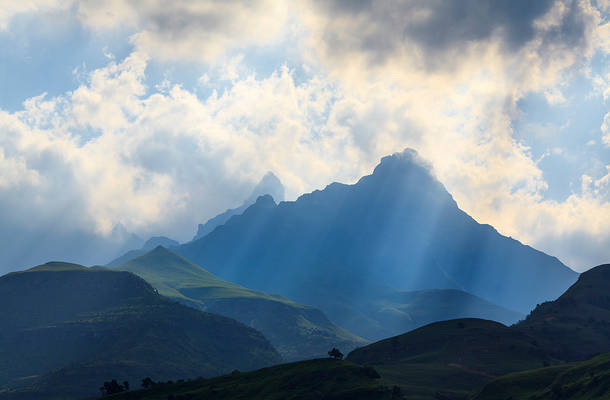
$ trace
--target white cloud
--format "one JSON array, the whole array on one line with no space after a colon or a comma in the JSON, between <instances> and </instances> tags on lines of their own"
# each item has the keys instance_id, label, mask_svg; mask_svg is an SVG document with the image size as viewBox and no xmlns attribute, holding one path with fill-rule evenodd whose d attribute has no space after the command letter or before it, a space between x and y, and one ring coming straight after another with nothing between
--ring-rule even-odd
<instances>
[{"instance_id":1,"label":"white cloud","mask_svg":"<svg viewBox=\"0 0 610 400\"><path fill-rule=\"evenodd\" d=\"M603 122L601 127L602 133L602 141L606 146L610 147L610 113L607 113L604 117L604 122Z\"/></svg>"},{"instance_id":2,"label":"white cloud","mask_svg":"<svg viewBox=\"0 0 610 400\"><path fill-rule=\"evenodd\" d=\"M232 49L264 44L276 39L283 32L288 16L287 3L283 1L261 0L244 2L215 0L209 1L140 1L136 0L124 1L110 0L106 1L92 0L78 2L78 15L85 24L97 30L103 30L127 26L135 32L131 39L137 50L141 51L164 60L175 60L179 58L190 60L198 60L209 63L214 61Z\"/></svg>"},{"instance_id":3,"label":"white cloud","mask_svg":"<svg viewBox=\"0 0 610 400\"><path fill-rule=\"evenodd\" d=\"M21 0L17 1L11 0L0 0L0 32L8 29L11 19L15 16L22 13L27 13L44 12L59 9L65 9L69 6L69 2L63 2L59 0Z\"/></svg>"},{"instance_id":4,"label":"white cloud","mask_svg":"<svg viewBox=\"0 0 610 400\"><path fill-rule=\"evenodd\" d=\"M583 178L584 188L561 203L543 199L548 184L528 148L516 139L511 125L517 114L517 101L529 92L540 92L552 104L566 102L561 90L565 79L585 66L596 49L606 48L600 14L587 1L530 1L525 15L505 15L478 1L466 5L483 8L459 14L453 5L437 8L435 2L410 1L320 2L237 2L79 1L76 12L85 25L95 30L130 29L136 50L120 63L111 59L106 67L93 71L79 88L58 98L37 97L28 101L21 113L0 115L0 164L10 170L0 187L16 188L14 176L23 175L24 203L10 203L24 214L43 199L52 199L48 214L66 215L61 224L74 230L78 226L100 234L109 234L117 222L143 235L163 233L186 240L195 224L223 209L240 203L253 185L267 170L275 171L287 188L287 198L321 187L333 180L351 182L371 170L380 157L412 146L433 163L436 173L466 212L508 234L552 252L573 266L582 267L608 252L573 252L567 244L590 237L590 244L609 236L607 185L604 177ZM265 78L256 77L235 51L272 42L282 36L289 18L295 18L301 42L293 44L303 50L309 76L297 79L287 66ZM148 94L144 83L148 56L165 60L196 60L215 65L201 73L200 85L211 89L222 80L229 88L204 99L168 79L158 84L156 93ZM606 118L604 138L609 143Z\"/></svg>"}]
</instances>

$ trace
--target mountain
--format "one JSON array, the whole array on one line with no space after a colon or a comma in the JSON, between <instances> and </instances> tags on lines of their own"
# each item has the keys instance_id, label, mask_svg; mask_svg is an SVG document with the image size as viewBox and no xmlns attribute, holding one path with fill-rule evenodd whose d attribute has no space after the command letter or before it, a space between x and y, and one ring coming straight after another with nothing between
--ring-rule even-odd
<instances>
[{"instance_id":1,"label":"mountain","mask_svg":"<svg viewBox=\"0 0 610 400\"><path fill-rule=\"evenodd\" d=\"M361 325L366 337L388 337L403 333L437 321L460 318L467 318L471 317L494 320L509 325L525 318L525 314L506 309L481 299L466 292L454 289L430 289L415 291L388 291L383 294L379 293L374 299L367 302L355 300L354 303L358 304L360 309L366 311L357 320L349 321L347 325ZM366 317L367 324L361 324Z\"/></svg>"},{"instance_id":2,"label":"mountain","mask_svg":"<svg viewBox=\"0 0 610 400\"><path fill-rule=\"evenodd\" d=\"M555 258L501 235L489 225L482 225L460 210L451 196L414 151L407 150L384 158L371 175L363 177L354 185L332 183L322 190L303 195L295 201L276 204L270 196L262 196L240 215L236 215L204 237L172 249L222 278L254 289L281 294L296 301L317 307L340 325L361 336L379 338L386 334L379 329L373 336L362 329L379 323L353 299L376 301L379 294L426 289L459 289L518 312L528 312L535 304L555 298L574 282L578 275Z\"/></svg>"},{"instance_id":3,"label":"mountain","mask_svg":"<svg viewBox=\"0 0 610 400\"><path fill-rule=\"evenodd\" d=\"M119 257L105 265L110 268L119 266L130 260L143 255L152 250L158 246L162 246L168 248L175 247L179 246L179 242L164 236L156 236L150 238L145 242L141 248L127 251Z\"/></svg>"},{"instance_id":4,"label":"mountain","mask_svg":"<svg viewBox=\"0 0 610 400\"><path fill-rule=\"evenodd\" d=\"M595 398L601 391L610 390L610 385L601 385L603 377L610 376L610 365L608 355L577 364L564 364L570 362L584 360L599 354L610 352L610 264L595 267L581 274L577 281L556 300L540 304L522 321L510 327L489 321L472 319L461 319L434 323L407 333L354 350L346 359L359 364L374 366L386 383L399 385L406 394L423 398L467 398L470 392L488 384L479 394L477 399L550 399ZM539 368L556 364L548 368Z\"/></svg>"},{"instance_id":5,"label":"mountain","mask_svg":"<svg viewBox=\"0 0 610 400\"><path fill-rule=\"evenodd\" d=\"M7 274L0 278L0 319L2 323L0 336L0 399L45 399L76 398L99 393L98 389L104 381L114 379L136 382L147 376L157 380L218 375L235 369L250 370L280 362L280 356L260 332L228 318L198 311L162 297L144 280L129 272L111 271L100 267L88 268L74 264L52 262L25 271Z\"/></svg>"},{"instance_id":6,"label":"mountain","mask_svg":"<svg viewBox=\"0 0 610 400\"><path fill-rule=\"evenodd\" d=\"M271 367L247 373L236 373L212 379L201 379L185 382L156 384L152 388L122 393L112 396L112 400L156 400L179 399L233 400L238 399L261 400L308 399L341 400L388 400L401 398L379 383L379 376L374 369L358 366L348 362L330 359L316 359Z\"/></svg>"},{"instance_id":7,"label":"mountain","mask_svg":"<svg viewBox=\"0 0 610 400\"><path fill-rule=\"evenodd\" d=\"M203 224L199 224L197 232L193 239L193 241L205 236L214 230L218 226L222 225L228 221L232 216L242 214L250 205L254 204L257 198L264 195L269 195L277 201L284 201L284 188L281 182L272 172L268 172L257 185L253 190L251 194L244 202L241 206L233 209L229 209L222 213L210 219Z\"/></svg>"},{"instance_id":8,"label":"mountain","mask_svg":"<svg viewBox=\"0 0 610 400\"><path fill-rule=\"evenodd\" d=\"M399 386L406 395L414 398L465 399L474 390L489 382L494 378L514 371L542 367L554 362L531 336L496 322L479 319L457 319L433 323L396 337L389 338L355 350L348 355L347 360L362 365L372 365L380 374L384 383Z\"/></svg>"},{"instance_id":9,"label":"mountain","mask_svg":"<svg viewBox=\"0 0 610 400\"><path fill-rule=\"evenodd\" d=\"M567 291L554 301L543 303L536 307L524 321L515 327L535 337L546 346L555 357L569 361L584 360L600 353L610 352L610 264L604 264L591 269L581 274L578 280Z\"/></svg>"},{"instance_id":10,"label":"mountain","mask_svg":"<svg viewBox=\"0 0 610 400\"><path fill-rule=\"evenodd\" d=\"M282 297L248 289L244 287L221 280L201 267L160 246L153 250L120 266L119 269L131 272L143 278L159 291L162 295L201 310L230 317L262 332L265 336L287 361L324 356L331 347L339 347L345 351L349 351L368 342L333 324L323 313L315 308L295 303Z\"/></svg>"},{"instance_id":11,"label":"mountain","mask_svg":"<svg viewBox=\"0 0 610 400\"><path fill-rule=\"evenodd\" d=\"M603 354L587 361L519 372L501 377L488 384L474 396L472 400L544 400L548 399L559 400L582 400L605 399L610 398L610 354Z\"/></svg>"}]
</instances>

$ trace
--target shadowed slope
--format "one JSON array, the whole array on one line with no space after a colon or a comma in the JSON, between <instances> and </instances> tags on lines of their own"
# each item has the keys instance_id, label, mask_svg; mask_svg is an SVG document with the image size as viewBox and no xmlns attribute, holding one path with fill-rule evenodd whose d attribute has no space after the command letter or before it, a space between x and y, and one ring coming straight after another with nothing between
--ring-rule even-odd
<instances>
[{"instance_id":1,"label":"shadowed slope","mask_svg":"<svg viewBox=\"0 0 610 400\"><path fill-rule=\"evenodd\" d=\"M280 357L262 334L231 319L194 310L164 298L142 279L128 272L109 271L103 268L88 269L74 264L51 263L23 272L13 273L0 277L0 318L2 325L0 336L0 386L13 389L0 391L0 398L39 399L76 398L97 393L101 383L112 378L135 381L147 376L163 379L204 375L217 375L235 369L247 370L280 362Z\"/></svg>"},{"instance_id":2,"label":"shadowed slope","mask_svg":"<svg viewBox=\"0 0 610 400\"><path fill-rule=\"evenodd\" d=\"M292 360L324 356L330 348L337 347L348 351L367 342L330 322L324 314L315 308L295 303L282 297L248 289L244 287L221 280L201 267L162 247L156 249L123 265L119 268L138 275L150 283L163 295L199 309L233 318L262 332L286 360Z\"/></svg>"},{"instance_id":3,"label":"shadowed slope","mask_svg":"<svg viewBox=\"0 0 610 400\"><path fill-rule=\"evenodd\" d=\"M604 264L591 269L581 274L578 280L563 294L557 300L541 304L535 308L525 320L515 327L536 337L558 358L571 361L581 360L589 358L600 353L610 352L610 264Z\"/></svg>"},{"instance_id":4,"label":"shadowed slope","mask_svg":"<svg viewBox=\"0 0 610 400\"><path fill-rule=\"evenodd\" d=\"M582 362L519 372L507 375L499 378L486 385L480 392L473 396L473 400L503 400L507 399L516 400L582 400L605 399L610 398L610 354L604 354Z\"/></svg>"},{"instance_id":5,"label":"shadowed slope","mask_svg":"<svg viewBox=\"0 0 610 400\"><path fill-rule=\"evenodd\" d=\"M392 391L378 384L378 376L373 369L361 367L348 362L329 359L316 359L271 367L247 373L238 373L207 380L197 380L190 382L157 385L151 389L118 394L111 398L118 400L159 400L176 399L193 400L197 399L216 400L232 400L237 399L254 400L314 399L337 400L388 400L396 398L392 396Z\"/></svg>"},{"instance_id":6,"label":"shadowed slope","mask_svg":"<svg viewBox=\"0 0 610 400\"><path fill-rule=\"evenodd\" d=\"M478 319L457 319L430 324L399 336L380 341L353 351L348 355L347 360L363 365L373 365L383 378L382 382L391 385L399 385L405 394L414 398L441 398L464 399L474 390L498 376L514 371L544 366L552 361L530 336L495 322Z\"/></svg>"}]
</instances>

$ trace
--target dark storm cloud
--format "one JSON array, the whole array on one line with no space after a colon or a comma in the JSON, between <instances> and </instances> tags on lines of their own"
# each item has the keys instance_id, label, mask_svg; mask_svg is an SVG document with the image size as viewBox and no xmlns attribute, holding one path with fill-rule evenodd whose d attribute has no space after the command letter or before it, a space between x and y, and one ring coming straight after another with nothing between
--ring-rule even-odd
<instances>
[{"instance_id":1,"label":"dark storm cloud","mask_svg":"<svg viewBox=\"0 0 610 400\"><path fill-rule=\"evenodd\" d=\"M443 54L455 54L469 44L499 39L503 51L516 52L537 36L535 21L547 14L557 2L552 0L471 0L449 1L437 0L381 1L365 0L357 1L338 0L334 1L318 1L317 5L328 20L324 27L323 38L330 51L361 51L366 53L371 63L381 63L408 44L414 44L426 56L435 58ZM559 23L546 31L541 38L546 45L579 46L583 44L585 31L590 21L577 1L569 1L565 3L567 11L561 17ZM344 21L352 19L353 23L347 25L352 28L352 32L336 31L333 21ZM345 29L345 24L339 24L340 29Z\"/></svg>"}]
</instances>

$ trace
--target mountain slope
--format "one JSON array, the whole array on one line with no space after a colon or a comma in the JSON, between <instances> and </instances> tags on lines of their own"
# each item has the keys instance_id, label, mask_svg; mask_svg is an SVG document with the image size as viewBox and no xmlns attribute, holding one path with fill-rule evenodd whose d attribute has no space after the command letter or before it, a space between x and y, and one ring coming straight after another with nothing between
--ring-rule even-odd
<instances>
[{"instance_id":1,"label":"mountain slope","mask_svg":"<svg viewBox=\"0 0 610 400\"><path fill-rule=\"evenodd\" d=\"M256 291L219 279L201 267L162 247L158 247L149 253L125 263L119 268L133 273L145 279L163 295L199 309L233 318L262 332L286 360L293 360L323 356L331 347L338 347L347 351L367 343L362 339L353 335L329 321L323 313L314 308L292 302L282 297Z\"/></svg>"},{"instance_id":2,"label":"mountain slope","mask_svg":"<svg viewBox=\"0 0 610 400\"><path fill-rule=\"evenodd\" d=\"M181 399L232 400L236 399L261 400L307 399L344 400L391 400L399 397L393 397L391 390L378 384L378 376L374 370L343 361L328 359L317 359L281 365L245 373L238 373L211 379L169 384L160 384L148 389L118 394L111 398L117 400L154 400Z\"/></svg>"},{"instance_id":3,"label":"mountain slope","mask_svg":"<svg viewBox=\"0 0 610 400\"><path fill-rule=\"evenodd\" d=\"M383 158L372 174L361 178L354 186L334 183L322 190L303 195L293 202L282 202L277 206L270 197L262 197L242 214L235 216L203 238L177 247L176 252L202 265L221 278L263 291L279 293L297 301L320 308L334 321L361 336L360 324L348 324L364 311L349 299L369 297L373 301L379 292L430 289L460 289L502 306L526 313L536 304L559 295L576 280L577 274L556 259L502 235L489 226L479 224L458 208L456 202L413 151L408 151ZM337 298L346 299L347 303L337 305Z\"/></svg>"},{"instance_id":4,"label":"mountain slope","mask_svg":"<svg viewBox=\"0 0 610 400\"><path fill-rule=\"evenodd\" d=\"M539 367L554 362L532 337L496 322L478 319L457 319L430 324L402 335L387 339L355 350L348 355L347 360L359 364L373 366L382 377L382 383L389 385L398 385L406 395L415 398L431 398L465 399L474 390L489 382L494 378L510 372Z\"/></svg>"},{"instance_id":5,"label":"mountain slope","mask_svg":"<svg viewBox=\"0 0 610 400\"><path fill-rule=\"evenodd\" d=\"M201 238L212 232L215 228L226 223L232 216L242 214L250 205L254 204L257 198L264 195L269 195L277 201L284 201L284 187L280 181L272 172L268 172L261 180L253 190L250 196L246 199L242 205L236 208L226 210L226 211L211 218L203 224L199 224L197 232L193 239L193 241Z\"/></svg>"},{"instance_id":6,"label":"mountain slope","mask_svg":"<svg viewBox=\"0 0 610 400\"><path fill-rule=\"evenodd\" d=\"M582 362L519 372L500 377L488 384L474 396L472 400L504 400L509 398L513 400L543 400L547 399L560 400L582 400L605 399L610 398L610 354L604 354Z\"/></svg>"},{"instance_id":7,"label":"mountain slope","mask_svg":"<svg viewBox=\"0 0 610 400\"><path fill-rule=\"evenodd\" d=\"M219 375L237 368L243 370L253 369L279 362L281 358L262 334L231 319L194 310L164 298L142 279L128 272L111 271L101 268L89 269L75 264L49 263L23 272L11 273L0 278L0 318L2 325L0 336L0 387L7 389L0 392L0 398L38 399L75 398L98 393L99 386L105 379L136 380L153 375L158 379L174 379L179 377Z\"/></svg>"},{"instance_id":8,"label":"mountain slope","mask_svg":"<svg viewBox=\"0 0 610 400\"><path fill-rule=\"evenodd\" d=\"M524 321L518 324L516 328L536 337L555 357L570 361L584 360L600 353L610 352L610 264L604 264L591 269L581 274L578 280L562 295L557 300L543 303L536 307Z\"/></svg>"},{"instance_id":9,"label":"mountain slope","mask_svg":"<svg viewBox=\"0 0 610 400\"><path fill-rule=\"evenodd\" d=\"M130 250L123 254L117 258L106 264L107 267L116 267L121 265L130 260L143 255L152 250L158 246L162 246L168 248L179 246L179 242L169 238L162 236L158 236L156 237L152 237L146 241L142 247L138 249Z\"/></svg>"}]
</instances>

